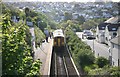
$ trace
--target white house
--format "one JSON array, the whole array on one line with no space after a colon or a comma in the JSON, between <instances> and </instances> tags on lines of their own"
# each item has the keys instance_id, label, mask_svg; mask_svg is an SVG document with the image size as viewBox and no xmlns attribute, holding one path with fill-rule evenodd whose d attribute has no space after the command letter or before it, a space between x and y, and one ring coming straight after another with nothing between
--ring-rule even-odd
<instances>
[{"instance_id":1,"label":"white house","mask_svg":"<svg viewBox=\"0 0 120 77\"><path fill-rule=\"evenodd\" d=\"M105 43L108 44L110 38L113 38L113 35L117 34L115 32L117 31L117 28L116 27L119 27L115 25L116 24L118 23L119 17L117 16L117 17L112 17L104 22L105 22L98 25L96 30L96 40L101 43ZM110 24L113 24L113 25L110 25ZM114 27L115 26L115 28ZM116 29L114 30L114 29ZM112 34L114 34L112 35ZM113 25L114 25L114 26ZM112 33L111 32L112 32ZM110 35L110 36L109 36Z\"/></svg>"},{"instance_id":2,"label":"white house","mask_svg":"<svg viewBox=\"0 0 120 77\"><path fill-rule=\"evenodd\" d=\"M105 31L105 43L109 45L107 46L110 46L110 40L115 37L117 36L117 32L118 28L120 25L118 24L110 24L106 26Z\"/></svg>"},{"instance_id":3,"label":"white house","mask_svg":"<svg viewBox=\"0 0 120 77\"><path fill-rule=\"evenodd\" d=\"M108 26L108 23L102 23L98 25L96 31L96 40L101 43L105 43L105 29L107 24Z\"/></svg>"},{"instance_id":4,"label":"white house","mask_svg":"<svg viewBox=\"0 0 120 77\"><path fill-rule=\"evenodd\" d=\"M111 61L112 60L111 62L112 66L120 66L120 35L110 40L111 43L110 50Z\"/></svg>"}]
</instances>

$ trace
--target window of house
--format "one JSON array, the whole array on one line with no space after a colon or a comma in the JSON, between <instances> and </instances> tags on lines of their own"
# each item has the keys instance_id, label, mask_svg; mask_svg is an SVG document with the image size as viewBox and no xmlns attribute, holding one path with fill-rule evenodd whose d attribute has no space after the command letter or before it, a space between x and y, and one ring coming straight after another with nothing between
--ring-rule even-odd
<instances>
[{"instance_id":1,"label":"window of house","mask_svg":"<svg viewBox=\"0 0 120 77\"><path fill-rule=\"evenodd\" d=\"M113 48L114 48L114 46L116 45L112 44Z\"/></svg>"},{"instance_id":2,"label":"window of house","mask_svg":"<svg viewBox=\"0 0 120 77\"><path fill-rule=\"evenodd\" d=\"M114 38L117 34L115 31L113 34L113 36Z\"/></svg>"},{"instance_id":3,"label":"window of house","mask_svg":"<svg viewBox=\"0 0 120 77\"><path fill-rule=\"evenodd\" d=\"M112 30L116 30L116 28L112 28Z\"/></svg>"},{"instance_id":4,"label":"window of house","mask_svg":"<svg viewBox=\"0 0 120 77\"><path fill-rule=\"evenodd\" d=\"M106 36L106 41L108 41L108 38Z\"/></svg>"},{"instance_id":5,"label":"window of house","mask_svg":"<svg viewBox=\"0 0 120 77\"><path fill-rule=\"evenodd\" d=\"M118 66L120 66L119 59L118 60Z\"/></svg>"},{"instance_id":6,"label":"window of house","mask_svg":"<svg viewBox=\"0 0 120 77\"><path fill-rule=\"evenodd\" d=\"M113 64L114 66L114 61Z\"/></svg>"},{"instance_id":7,"label":"window of house","mask_svg":"<svg viewBox=\"0 0 120 77\"><path fill-rule=\"evenodd\" d=\"M102 27L103 30L105 27Z\"/></svg>"},{"instance_id":8,"label":"window of house","mask_svg":"<svg viewBox=\"0 0 120 77\"><path fill-rule=\"evenodd\" d=\"M98 34L97 37L98 39Z\"/></svg>"}]
</instances>

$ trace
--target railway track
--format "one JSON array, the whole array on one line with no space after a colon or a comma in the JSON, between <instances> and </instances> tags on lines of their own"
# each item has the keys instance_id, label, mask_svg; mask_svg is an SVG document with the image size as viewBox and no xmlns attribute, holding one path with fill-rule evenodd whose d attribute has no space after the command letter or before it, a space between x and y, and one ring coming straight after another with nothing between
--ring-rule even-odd
<instances>
[{"instance_id":1,"label":"railway track","mask_svg":"<svg viewBox=\"0 0 120 77\"><path fill-rule=\"evenodd\" d=\"M51 64L50 77L74 77L72 76L76 77L79 77L79 75L76 70L74 66L72 61L71 60L70 56L66 48L62 49L54 49L52 55L52 60L51 58L52 62L51 60L52 63Z\"/></svg>"}]
</instances>

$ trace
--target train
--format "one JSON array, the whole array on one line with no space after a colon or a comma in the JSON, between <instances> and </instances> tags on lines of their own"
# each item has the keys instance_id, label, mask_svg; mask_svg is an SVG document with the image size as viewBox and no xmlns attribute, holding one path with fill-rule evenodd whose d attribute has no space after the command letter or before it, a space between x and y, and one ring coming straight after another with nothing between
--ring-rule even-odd
<instances>
[{"instance_id":1,"label":"train","mask_svg":"<svg viewBox=\"0 0 120 77\"><path fill-rule=\"evenodd\" d=\"M58 29L54 31L53 34L53 48L64 48L65 44L65 38L64 33L62 29Z\"/></svg>"}]
</instances>

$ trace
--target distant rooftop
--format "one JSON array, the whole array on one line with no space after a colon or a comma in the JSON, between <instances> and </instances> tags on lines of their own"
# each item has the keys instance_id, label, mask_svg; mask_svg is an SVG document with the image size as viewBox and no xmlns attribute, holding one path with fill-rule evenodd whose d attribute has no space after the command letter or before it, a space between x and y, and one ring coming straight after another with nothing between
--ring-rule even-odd
<instances>
[{"instance_id":1,"label":"distant rooftop","mask_svg":"<svg viewBox=\"0 0 120 77\"><path fill-rule=\"evenodd\" d=\"M107 20L103 23L100 23L98 26L99 30L105 30L105 27L108 26L108 30L111 31L117 31L117 30L120 25L119 21L120 23L120 19L117 15L117 17L113 17Z\"/></svg>"},{"instance_id":2,"label":"distant rooftop","mask_svg":"<svg viewBox=\"0 0 120 77\"><path fill-rule=\"evenodd\" d=\"M106 23L118 23L119 19L118 15L117 17L112 17L109 19L104 22Z\"/></svg>"}]
</instances>

